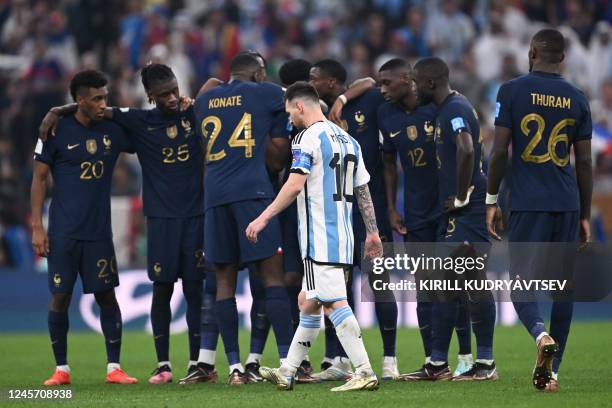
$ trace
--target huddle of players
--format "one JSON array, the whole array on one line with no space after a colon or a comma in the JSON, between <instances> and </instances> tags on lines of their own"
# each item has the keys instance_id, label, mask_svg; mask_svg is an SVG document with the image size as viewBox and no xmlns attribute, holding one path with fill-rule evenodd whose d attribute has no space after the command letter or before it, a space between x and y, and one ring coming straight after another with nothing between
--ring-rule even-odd
<instances>
[{"instance_id":1,"label":"huddle of players","mask_svg":"<svg viewBox=\"0 0 612 408\"><path fill-rule=\"evenodd\" d=\"M76 74L70 88L78 107L76 114L59 120L56 136L37 146L32 199L35 250L42 255L49 254L49 281L52 297L48 323L58 368L46 385L70 383L66 357L67 309L76 275L80 271L86 293L94 292L101 307L101 322L106 341L110 373L118 371L121 317L113 290L118 281L110 237L109 202L110 176L118 151L136 151L143 168L143 197L148 226L148 273L155 286L151 315L159 365L149 382L160 383L172 381L168 355L169 301L176 278L181 276L187 301L190 348L189 374L180 382L215 381L214 360L218 331L222 336L230 368L230 384L241 384L258 377L246 374L240 362L235 291L237 267L253 262L265 291L265 314L274 329L281 360L285 358L293 334L287 303L294 307L295 284L285 286L279 247L283 247L288 272L300 272L302 263L286 240L296 233L273 221L253 245L240 233L274 198L273 185L262 176L285 167L290 135L281 88L263 81L263 61L248 53L235 58L230 82L207 90L192 108L180 112L178 87L170 68L154 65L143 68L143 84L157 108L150 110L106 109L105 81L91 72ZM436 57L419 61L413 69L405 60L393 59L379 69L380 90L365 85L344 89L346 73L339 63L328 59L310 67L306 61L289 61L281 72L309 74L310 82L331 110L330 117L337 120L361 145L381 236L391 239L393 229L404 235L405 242L453 242L471 254L488 252L489 234L495 238L496 200L511 139L514 151L511 193L510 241L576 241L580 225L582 241L587 241L590 203L590 116L585 96L558 76L565 40L556 30L541 30L532 40L529 56L533 72L503 85L498 96L495 143L487 182L481 168L481 143L478 119L468 100L450 89L448 66ZM497 380L492 348L496 309L491 293L471 294L469 301L458 299L442 302L418 301L417 312L427 361L420 370L399 376L395 354L397 307L391 293L377 293L376 310L384 346L383 379L424 380ZM551 335L547 333L535 303L515 303L517 313L538 344L538 356L533 375L535 388L556 391L558 370L571 322L571 302L555 302L552 312ZM351 375L345 352L333 336L334 327L326 321L326 357L322 372L315 376L307 360L301 366L303 382L345 379ZM214 265L216 280L214 308L203 308L213 315L200 334L201 279L204 265L202 236L206 244L206 260ZM39 221L44 192L41 187L50 168L55 180L49 234L52 249ZM535 106L532 93L573 98L569 109ZM460 341L459 369L452 376L448 364L448 347L455 327ZM405 178L403 215L395 209L398 155ZM226 147L214 145L222 126L235 127ZM355 214L355 242L362 242L364 230L360 215ZM477 342L476 362L471 361L469 317ZM46 117L48 123L70 113L65 106ZM577 183L569 162L570 144L575 147ZM207 140L204 159L197 134L201 130ZM254 141L261 133L270 137L268 146ZM206 162L206 192L202 191L202 163ZM295 219L290 207L280 219ZM258 361L251 361L252 373L257 374ZM127 374L117 382L135 382ZM379 133L383 135L381 155Z\"/></svg>"}]
</instances>

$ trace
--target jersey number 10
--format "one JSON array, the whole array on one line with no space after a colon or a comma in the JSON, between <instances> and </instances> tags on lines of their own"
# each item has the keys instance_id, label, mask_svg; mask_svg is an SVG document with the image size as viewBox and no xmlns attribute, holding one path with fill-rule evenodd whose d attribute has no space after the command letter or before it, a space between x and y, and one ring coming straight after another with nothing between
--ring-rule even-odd
<instances>
[{"instance_id":1,"label":"jersey number 10","mask_svg":"<svg viewBox=\"0 0 612 408\"><path fill-rule=\"evenodd\" d=\"M330 168L334 169L335 175L335 192L333 195L333 201L342 201L343 195L347 202L353 202L353 180L356 162L357 161L356 156L352 154L348 154L344 156L344 162L342 166L340 164L340 154L335 152L333 157L329 164ZM344 168L344 183L342 183L342 171Z\"/></svg>"}]
</instances>

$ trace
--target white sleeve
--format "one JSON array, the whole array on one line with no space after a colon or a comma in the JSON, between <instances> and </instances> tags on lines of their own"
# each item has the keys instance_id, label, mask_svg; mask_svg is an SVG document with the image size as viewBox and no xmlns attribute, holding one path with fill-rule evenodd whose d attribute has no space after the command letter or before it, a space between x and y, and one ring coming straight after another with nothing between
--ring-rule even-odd
<instances>
[{"instance_id":1,"label":"white sleeve","mask_svg":"<svg viewBox=\"0 0 612 408\"><path fill-rule=\"evenodd\" d=\"M290 171L305 174L309 174L315 162L316 151L318 150L318 144L317 146L318 138L314 137L312 132L305 130L296 135L292 142L292 162Z\"/></svg>"},{"instance_id":2,"label":"white sleeve","mask_svg":"<svg viewBox=\"0 0 612 408\"><path fill-rule=\"evenodd\" d=\"M354 180L354 188L362 186L366 184L370 181L370 176L365 166L362 155L361 149L359 149L357 166L355 175Z\"/></svg>"}]
</instances>

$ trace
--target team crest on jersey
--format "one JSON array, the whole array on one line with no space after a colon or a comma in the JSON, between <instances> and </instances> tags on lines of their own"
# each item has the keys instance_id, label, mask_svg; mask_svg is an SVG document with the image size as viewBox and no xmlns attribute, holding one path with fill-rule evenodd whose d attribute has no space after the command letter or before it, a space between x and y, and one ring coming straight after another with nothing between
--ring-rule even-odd
<instances>
[{"instance_id":1,"label":"team crest on jersey","mask_svg":"<svg viewBox=\"0 0 612 408\"><path fill-rule=\"evenodd\" d=\"M433 139L434 133L434 127L430 121L425 121L423 128L424 132L425 130L426 137L426 141L430 141Z\"/></svg>"},{"instance_id":2,"label":"team crest on jersey","mask_svg":"<svg viewBox=\"0 0 612 408\"><path fill-rule=\"evenodd\" d=\"M416 140L418 136L418 132L416 126L412 125L407 128L407 133L409 140L414 141Z\"/></svg>"},{"instance_id":3,"label":"team crest on jersey","mask_svg":"<svg viewBox=\"0 0 612 408\"><path fill-rule=\"evenodd\" d=\"M182 119L181 117L181 125L183 128L185 132L185 136L186 138L190 136L192 132L192 125L190 121L183 117Z\"/></svg>"},{"instance_id":4,"label":"team crest on jersey","mask_svg":"<svg viewBox=\"0 0 612 408\"><path fill-rule=\"evenodd\" d=\"M61 277L60 275L56 273L53 278L53 281L55 285L55 287L60 287L61 283Z\"/></svg>"},{"instance_id":5,"label":"team crest on jersey","mask_svg":"<svg viewBox=\"0 0 612 408\"><path fill-rule=\"evenodd\" d=\"M175 139L178 134L178 129L176 125L172 125L172 126L167 127L166 132L167 136L171 139Z\"/></svg>"},{"instance_id":6,"label":"team crest on jersey","mask_svg":"<svg viewBox=\"0 0 612 408\"><path fill-rule=\"evenodd\" d=\"M86 141L86 148L87 152L93 155L94 154L97 152L97 143L95 139L89 139L87 140Z\"/></svg>"},{"instance_id":7,"label":"team crest on jersey","mask_svg":"<svg viewBox=\"0 0 612 408\"><path fill-rule=\"evenodd\" d=\"M103 141L105 154L107 154L110 152L112 143L110 138L108 135L104 135L103 137Z\"/></svg>"}]
</instances>

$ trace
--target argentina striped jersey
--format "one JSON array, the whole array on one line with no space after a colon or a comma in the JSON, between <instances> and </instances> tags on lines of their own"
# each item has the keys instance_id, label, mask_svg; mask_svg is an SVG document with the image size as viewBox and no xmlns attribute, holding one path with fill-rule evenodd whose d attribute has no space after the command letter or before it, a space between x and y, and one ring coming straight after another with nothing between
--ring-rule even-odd
<instances>
[{"instance_id":1,"label":"argentina striped jersey","mask_svg":"<svg viewBox=\"0 0 612 408\"><path fill-rule=\"evenodd\" d=\"M352 220L353 191L355 187L368 184L370 177L364 165L360 147L357 141L331 121L324 120L313 124L295 137L292 143L292 162L291 171L307 175L305 186L297 198L298 214L298 233L302 257L321 263L352 265L354 244Z\"/></svg>"}]
</instances>

